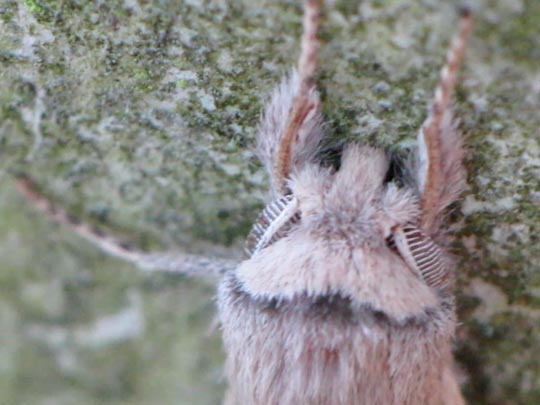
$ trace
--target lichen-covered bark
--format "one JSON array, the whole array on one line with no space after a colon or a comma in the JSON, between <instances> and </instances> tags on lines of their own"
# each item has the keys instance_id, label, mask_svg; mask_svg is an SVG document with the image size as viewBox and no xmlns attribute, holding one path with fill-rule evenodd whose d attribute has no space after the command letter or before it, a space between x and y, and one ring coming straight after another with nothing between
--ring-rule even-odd
<instances>
[{"instance_id":1,"label":"lichen-covered bark","mask_svg":"<svg viewBox=\"0 0 540 405\"><path fill-rule=\"evenodd\" d=\"M212 320L212 288L189 280L142 274L102 254L38 214L16 194L9 176L22 172L31 175L51 198L88 220L127 235L146 249L182 247L197 250L203 242L238 249L266 193L266 179L252 152L258 114L269 91L296 60L302 7L295 1L110 1L0 0L0 403L178 403L201 404L218 403L223 387L219 336L209 331ZM468 150L469 190L450 218L458 237L454 248L460 260L459 306L462 323L456 353L468 381L464 389L472 403L540 403L540 129L540 3L536 0L474 0L477 24L457 95L457 112ZM410 146L422 121L456 22L453 3L442 0L328 0L322 34L323 44L319 82L324 98L329 134L339 140L363 140L395 150Z\"/></svg>"}]
</instances>

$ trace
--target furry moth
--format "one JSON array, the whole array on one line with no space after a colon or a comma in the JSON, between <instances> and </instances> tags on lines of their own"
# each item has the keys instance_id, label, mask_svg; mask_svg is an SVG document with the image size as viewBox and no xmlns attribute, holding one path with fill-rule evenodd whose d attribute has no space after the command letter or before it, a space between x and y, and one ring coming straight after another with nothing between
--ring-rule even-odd
<instances>
[{"instance_id":1,"label":"furry moth","mask_svg":"<svg viewBox=\"0 0 540 405\"><path fill-rule=\"evenodd\" d=\"M313 80L316 64L319 1L309 0L306 4L301 54L298 66L276 89L263 115L258 137L259 155L270 177L274 199L259 216L248 239L245 252L250 256L233 271L226 273L219 287L218 306L227 358L226 369L229 382L226 404L464 404L452 367L451 344L455 327L452 263L445 251L437 243L441 214L448 205L457 199L464 185L463 155L460 137L452 121L450 105L456 75L472 25L469 12L462 13L460 32L449 53L429 116L419 132L415 162L410 169L413 180L400 187L397 182L387 180L390 161L383 151L365 145L351 144L342 152L340 170L322 167L316 156L323 137L320 101Z\"/></svg>"},{"instance_id":2,"label":"furry moth","mask_svg":"<svg viewBox=\"0 0 540 405\"><path fill-rule=\"evenodd\" d=\"M452 119L451 100L457 74L472 27L472 16L465 10L461 16L459 33L450 49L428 116L418 133L418 147L403 179L389 178L390 160L384 151L366 145L352 144L344 148L339 169L322 166L318 158L324 135L320 99L314 83L318 45L317 34L322 0L306 0L299 65L278 86L263 113L258 136L259 156L269 175L273 199L258 217L246 242L246 260L239 264L225 258L211 258L184 253L151 253L139 252L85 224L53 204L39 192L28 178L17 179L19 190L42 211L108 253L126 260L147 271L160 271L219 278L218 309L227 358L225 368L229 385L225 401L227 405L321 404L328 405L369 404L380 405L423 404L464 404L454 372L451 348L456 322L454 310L452 260L440 244L446 237L440 227L445 208L459 197L465 183L461 138Z\"/></svg>"}]
</instances>

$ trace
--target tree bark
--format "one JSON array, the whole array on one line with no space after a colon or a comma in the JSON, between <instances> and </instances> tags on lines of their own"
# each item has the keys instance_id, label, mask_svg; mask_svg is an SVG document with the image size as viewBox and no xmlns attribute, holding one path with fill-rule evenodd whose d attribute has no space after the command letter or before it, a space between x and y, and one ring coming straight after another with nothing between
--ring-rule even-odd
<instances>
[{"instance_id":1,"label":"tree bark","mask_svg":"<svg viewBox=\"0 0 540 405\"><path fill-rule=\"evenodd\" d=\"M223 394L219 333L208 332L213 317L213 288L193 280L140 273L100 252L40 215L16 193L10 176L23 172L36 180L43 192L75 214L114 233L124 234L146 250L182 248L193 252L241 250L243 240L267 193L267 180L252 151L259 112L279 79L296 63L301 32L302 4L291 1L254 1L222 2L190 1L106 2L21 0L0 2L0 296L0 403L40 403L51 398L57 403L93 403L105 400L121 403L217 403ZM458 306L461 323L455 348L470 403L540 403L540 158L540 2L533 0L474 0L476 25L456 96L456 112L467 148L468 190L450 215L449 225L457 235L454 250L459 262ZM362 141L397 151L411 146L426 113L449 43L457 29L456 5L444 0L349 1L327 0L323 22L321 60L318 83L322 93L329 137L339 142Z\"/></svg>"}]
</instances>

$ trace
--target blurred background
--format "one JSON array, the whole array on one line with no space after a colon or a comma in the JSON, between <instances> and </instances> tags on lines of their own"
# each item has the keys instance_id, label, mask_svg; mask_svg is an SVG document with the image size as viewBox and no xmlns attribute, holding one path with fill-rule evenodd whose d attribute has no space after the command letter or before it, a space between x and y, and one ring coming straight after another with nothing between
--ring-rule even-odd
<instances>
[{"instance_id":1,"label":"blurred background","mask_svg":"<svg viewBox=\"0 0 540 405\"><path fill-rule=\"evenodd\" d=\"M271 90L296 61L301 31L302 8L299 1L102 1L0 0L0 404L218 404L224 395L223 354L214 319L214 285L187 278L139 272L131 266L109 257L40 214L16 192L11 176L22 173L32 176L46 195L76 215L107 232L124 237L143 249L240 252L243 241L266 196L266 178L252 151L258 115ZM468 150L469 189L448 220L457 237L453 249L459 263L458 306L461 323L455 352L464 376L464 389L471 404L540 404L540 133L540 2L533 0L470 0L478 20L456 96L456 111ZM397 151L411 146L430 100L451 38L456 33L456 2L439 0L328 0L321 35L323 42L319 79L330 136L339 141L365 141Z\"/></svg>"}]
</instances>

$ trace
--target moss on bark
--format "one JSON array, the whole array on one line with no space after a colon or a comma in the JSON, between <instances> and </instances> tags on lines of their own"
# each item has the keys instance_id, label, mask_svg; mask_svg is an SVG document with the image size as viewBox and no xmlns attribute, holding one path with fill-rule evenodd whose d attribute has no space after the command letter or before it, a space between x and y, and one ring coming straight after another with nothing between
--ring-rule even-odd
<instances>
[{"instance_id":1,"label":"moss on bark","mask_svg":"<svg viewBox=\"0 0 540 405\"><path fill-rule=\"evenodd\" d=\"M0 285L0 365L0 403L104 403L217 403L222 391L219 338L204 334L212 316L212 289L192 281L142 275L100 253L34 212L14 191L8 176L21 171L34 177L48 195L82 217L128 235L145 248L199 247L202 241L238 249L266 193L266 179L252 152L258 114L269 92L296 60L302 7L294 1L239 1L234 3L197 1L104 2L35 0L0 1ZM460 260L459 308L464 327L459 331L458 358L471 378L465 389L472 403L535 403L540 401L540 226L540 113L540 35L540 3L535 0L474 0L478 21L457 94L457 112L468 150L469 189L451 219L458 236L455 247ZM450 39L455 32L454 3L440 0L328 0L322 35L324 42L319 79L330 135L340 140L362 140L396 150L410 145L423 119ZM103 325L117 325L116 335L106 335Z\"/></svg>"}]
</instances>

